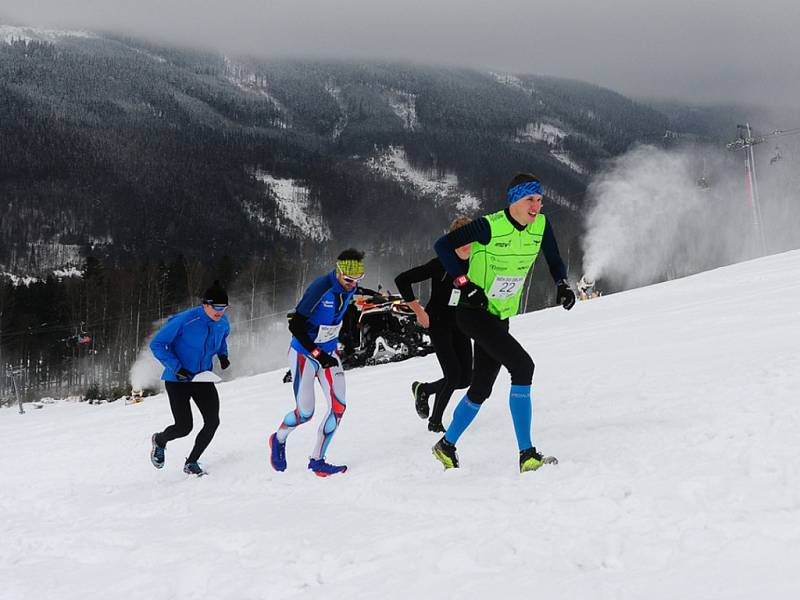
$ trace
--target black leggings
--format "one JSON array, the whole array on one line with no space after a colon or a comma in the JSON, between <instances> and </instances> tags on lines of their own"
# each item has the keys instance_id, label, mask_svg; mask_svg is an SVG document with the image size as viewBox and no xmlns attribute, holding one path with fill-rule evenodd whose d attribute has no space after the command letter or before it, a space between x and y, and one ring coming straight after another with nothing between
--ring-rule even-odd
<instances>
[{"instance_id":1,"label":"black leggings","mask_svg":"<svg viewBox=\"0 0 800 600\"><path fill-rule=\"evenodd\" d=\"M471 383L467 393L471 402L478 404L483 403L490 395L501 366L506 367L510 373L512 385L531 385L534 371L534 364L528 353L509 333L509 323L507 319L502 320L484 310L464 307L458 307L456 312L458 328L475 341L475 356Z\"/></svg>"},{"instance_id":2,"label":"black leggings","mask_svg":"<svg viewBox=\"0 0 800 600\"><path fill-rule=\"evenodd\" d=\"M193 449L186 459L187 463L196 462L212 440L215 432L219 425L219 398L215 385L207 382L196 383L192 382L181 383L166 381L165 385L175 423L156 435L156 443L163 448L169 441L189 435L193 427L193 421L190 403L190 399L193 399L203 418L203 426L196 438Z\"/></svg>"},{"instance_id":3,"label":"black leggings","mask_svg":"<svg viewBox=\"0 0 800 600\"><path fill-rule=\"evenodd\" d=\"M445 409L455 389L465 388L469 386L472 373L472 345L470 339L460 331L454 323L446 323L432 326L428 331L444 376L436 382L425 384L427 393L435 394L435 400L430 418L432 422L441 423Z\"/></svg>"}]
</instances>

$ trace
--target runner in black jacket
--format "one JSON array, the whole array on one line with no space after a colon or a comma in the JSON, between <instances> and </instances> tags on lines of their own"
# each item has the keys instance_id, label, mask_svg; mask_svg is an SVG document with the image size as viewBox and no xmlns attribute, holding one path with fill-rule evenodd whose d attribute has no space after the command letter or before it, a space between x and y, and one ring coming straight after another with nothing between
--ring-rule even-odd
<instances>
[{"instance_id":1,"label":"runner in black jacket","mask_svg":"<svg viewBox=\"0 0 800 600\"><path fill-rule=\"evenodd\" d=\"M429 331L444 377L434 382L427 383L413 382L412 390L418 415L424 419L428 418L429 408L428 396L435 393L435 400L427 428L434 432L444 432L442 421L444 411L455 389L465 388L469 385L472 371L472 348L470 339L459 330L455 322L455 308L449 305L454 286L453 277L449 275L438 258L433 258L429 262L405 271L394 279L401 295L414 311L420 324ZM412 284L428 280L432 282L430 299L424 310L414 294ZM470 249L470 244L455 250L466 271ZM450 232L470 222L467 217L460 217L451 223Z\"/></svg>"}]
</instances>

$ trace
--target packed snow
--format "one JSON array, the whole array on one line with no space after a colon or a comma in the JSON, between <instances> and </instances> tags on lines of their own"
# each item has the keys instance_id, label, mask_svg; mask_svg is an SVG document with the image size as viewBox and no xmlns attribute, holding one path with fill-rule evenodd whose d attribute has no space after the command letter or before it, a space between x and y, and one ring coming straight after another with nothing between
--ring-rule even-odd
<instances>
[{"instance_id":1,"label":"packed snow","mask_svg":"<svg viewBox=\"0 0 800 600\"><path fill-rule=\"evenodd\" d=\"M480 209L481 203L480 199L468 192L459 189L459 179L455 173L447 172L440 174L415 168L410 162L404 149L399 146L391 146L380 155L369 158L366 165L375 172L385 177L401 182L408 186L421 196L430 196L438 203L451 203L459 212L470 214Z\"/></svg>"},{"instance_id":2,"label":"packed snow","mask_svg":"<svg viewBox=\"0 0 800 600\"><path fill-rule=\"evenodd\" d=\"M430 452L437 438L414 413L410 382L438 377L435 356L347 372L347 410L327 456L350 467L345 475L318 480L305 467L325 405L318 398L317 415L288 439L288 471L279 474L268 468L267 436L294 405L278 371L221 384L221 427L202 459L210 474L198 480L180 471L193 439L176 440L168 446L166 467L159 472L149 464L150 434L172 422L163 394L137 405L57 403L20 416L14 407L0 411L0 435L5 449L0 460L0 599L72 600L205 598L226 599L443 598L792 599L800 597L800 463L798 459L800 347L797 340L800 252L792 252L578 304L570 313L556 307L512 319L511 330L531 353L537 365L534 389L534 440L537 447L560 458L560 464L520 476L508 401L509 378L502 373L492 395L458 445L462 469L444 472Z\"/></svg>"}]
</instances>

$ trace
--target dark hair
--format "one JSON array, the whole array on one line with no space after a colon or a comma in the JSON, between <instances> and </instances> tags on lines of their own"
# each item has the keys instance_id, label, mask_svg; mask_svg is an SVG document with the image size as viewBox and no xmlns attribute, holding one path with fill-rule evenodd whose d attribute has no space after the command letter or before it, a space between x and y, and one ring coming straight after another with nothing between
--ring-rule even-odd
<instances>
[{"instance_id":1,"label":"dark hair","mask_svg":"<svg viewBox=\"0 0 800 600\"><path fill-rule=\"evenodd\" d=\"M523 183L534 182L540 182L539 178L529 173L519 173L512 178L507 187L507 191L516 186Z\"/></svg>"},{"instance_id":2,"label":"dark hair","mask_svg":"<svg viewBox=\"0 0 800 600\"><path fill-rule=\"evenodd\" d=\"M364 253L354 248L348 248L341 252L337 258L337 260L364 260Z\"/></svg>"}]
</instances>

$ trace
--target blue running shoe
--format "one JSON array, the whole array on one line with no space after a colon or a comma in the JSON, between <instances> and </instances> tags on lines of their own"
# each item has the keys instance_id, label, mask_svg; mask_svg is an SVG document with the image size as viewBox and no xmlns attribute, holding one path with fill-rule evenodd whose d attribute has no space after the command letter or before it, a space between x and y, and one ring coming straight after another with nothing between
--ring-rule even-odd
<instances>
[{"instance_id":1,"label":"blue running shoe","mask_svg":"<svg viewBox=\"0 0 800 600\"><path fill-rule=\"evenodd\" d=\"M269 445L271 450L270 463L274 470L281 472L286 470L287 466L285 451L286 444L280 442L277 438L276 433L273 433L269 439Z\"/></svg>"},{"instance_id":2,"label":"blue running shoe","mask_svg":"<svg viewBox=\"0 0 800 600\"><path fill-rule=\"evenodd\" d=\"M156 438L157 434L155 432L151 437L152 448L151 451L151 461L154 467L158 469L163 468L165 461L165 447L159 446L157 443Z\"/></svg>"},{"instance_id":3,"label":"blue running shoe","mask_svg":"<svg viewBox=\"0 0 800 600\"><path fill-rule=\"evenodd\" d=\"M323 459L310 459L309 461L308 468L312 470L318 477L326 477L340 473L346 472L348 466L342 465L333 465L329 464Z\"/></svg>"},{"instance_id":4,"label":"blue running shoe","mask_svg":"<svg viewBox=\"0 0 800 600\"><path fill-rule=\"evenodd\" d=\"M199 477L203 476L208 473L201 467L199 463L195 462L187 462L184 466L183 470L185 474L191 475L195 475Z\"/></svg>"}]
</instances>

